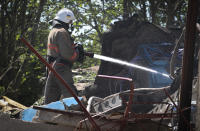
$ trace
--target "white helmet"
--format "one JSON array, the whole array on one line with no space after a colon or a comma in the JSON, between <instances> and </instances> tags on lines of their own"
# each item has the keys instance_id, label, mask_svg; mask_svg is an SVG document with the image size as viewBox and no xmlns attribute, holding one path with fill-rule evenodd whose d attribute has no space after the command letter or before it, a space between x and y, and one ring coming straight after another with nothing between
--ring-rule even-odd
<instances>
[{"instance_id":1,"label":"white helmet","mask_svg":"<svg viewBox=\"0 0 200 131\"><path fill-rule=\"evenodd\" d=\"M66 23L71 24L74 19L75 21L75 17L72 11L66 8L62 8L64 9L59 10L54 19L56 19Z\"/></svg>"}]
</instances>

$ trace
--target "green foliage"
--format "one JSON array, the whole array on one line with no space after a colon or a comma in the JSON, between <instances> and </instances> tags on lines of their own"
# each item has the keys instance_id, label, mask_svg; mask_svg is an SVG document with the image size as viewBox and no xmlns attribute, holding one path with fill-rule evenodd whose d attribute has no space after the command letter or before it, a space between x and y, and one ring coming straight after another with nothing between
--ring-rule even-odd
<instances>
[{"instance_id":1,"label":"green foliage","mask_svg":"<svg viewBox=\"0 0 200 131\"><path fill-rule=\"evenodd\" d=\"M130 0L104 0L94 1L72 0L68 1L64 0L43 0L45 1L31 0L27 1L21 0L9 1L11 0L5 0L0 3L0 37L1 35L0 44L0 57L1 61L0 66L0 96L5 95L22 103L23 104L28 106L34 103L37 99L41 97L43 92L44 82L39 81L45 76L45 67L38 59L20 40L21 36L25 37L42 56L46 57L46 44L49 31L51 27L49 23L55 16L58 10L64 7L71 9L74 12L76 19L74 26L73 36L76 43L83 44L85 51L89 52L93 52L96 54L101 54L101 46L103 33L109 31L114 21L125 19L132 16L136 13L139 15L141 20L146 20L156 24L169 26L167 25L173 24L177 26L183 26L184 24L187 7L187 1L182 1L176 0L172 1L166 0L138 0L134 1ZM90 58L86 58L83 64L75 63L73 68L84 68L101 64L99 60Z\"/></svg>"},{"instance_id":2,"label":"green foliage","mask_svg":"<svg viewBox=\"0 0 200 131\"><path fill-rule=\"evenodd\" d=\"M0 86L0 92L5 92L5 88L2 86Z\"/></svg>"},{"instance_id":3,"label":"green foliage","mask_svg":"<svg viewBox=\"0 0 200 131\"><path fill-rule=\"evenodd\" d=\"M83 68L83 70L79 69L81 70L78 69L78 78L77 76L73 77L74 82L77 83L83 83L90 82L90 83L95 81L95 79L94 79L96 76L97 75L96 72L88 71L86 71L88 70Z\"/></svg>"},{"instance_id":4,"label":"green foliage","mask_svg":"<svg viewBox=\"0 0 200 131\"><path fill-rule=\"evenodd\" d=\"M42 47L44 50L44 46L37 46L36 43L44 42L45 38L48 33L44 34L40 33L37 24L41 25L39 22L41 15L44 4L45 6L45 1L39 2L41 1L32 1L34 0L28 1L19 0L13 1L5 0L1 2L0 8L1 6L0 25L0 32L2 37L0 44L0 59L2 60L0 64L0 96L5 95L24 104L28 106L36 100L33 99L38 97L42 93L41 84L38 82L40 77L44 75L44 67L27 48L20 40L21 36L24 36L32 45L36 45L39 51L43 49L38 47ZM23 94L27 96L22 98L22 92L27 92ZM40 37L41 35L45 36L42 40ZM37 89L40 88L40 91ZM45 29L48 30L48 28ZM40 67L40 69L37 68Z\"/></svg>"}]
</instances>

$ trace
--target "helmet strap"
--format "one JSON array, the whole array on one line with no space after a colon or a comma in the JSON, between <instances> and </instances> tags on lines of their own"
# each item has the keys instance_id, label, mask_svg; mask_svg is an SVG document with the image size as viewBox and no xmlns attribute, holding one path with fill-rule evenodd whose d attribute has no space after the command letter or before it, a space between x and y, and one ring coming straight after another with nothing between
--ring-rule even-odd
<instances>
[{"instance_id":1,"label":"helmet strap","mask_svg":"<svg viewBox=\"0 0 200 131\"><path fill-rule=\"evenodd\" d=\"M63 22L59 20L54 19L52 24L53 28L64 28L67 32L69 28L69 24Z\"/></svg>"}]
</instances>

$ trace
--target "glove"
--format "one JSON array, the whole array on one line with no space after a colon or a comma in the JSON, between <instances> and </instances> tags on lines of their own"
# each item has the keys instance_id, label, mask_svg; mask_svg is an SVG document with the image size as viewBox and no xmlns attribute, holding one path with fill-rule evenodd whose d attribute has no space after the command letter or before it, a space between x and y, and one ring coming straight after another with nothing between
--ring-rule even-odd
<instances>
[{"instance_id":1,"label":"glove","mask_svg":"<svg viewBox=\"0 0 200 131\"><path fill-rule=\"evenodd\" d=\"M83 61L85 57L84 53L85 55L83 47L81 44L75 44L75 49L79 54L79 56L77 60L78 62L83 63Z\"/></svg>"}]
</instances>

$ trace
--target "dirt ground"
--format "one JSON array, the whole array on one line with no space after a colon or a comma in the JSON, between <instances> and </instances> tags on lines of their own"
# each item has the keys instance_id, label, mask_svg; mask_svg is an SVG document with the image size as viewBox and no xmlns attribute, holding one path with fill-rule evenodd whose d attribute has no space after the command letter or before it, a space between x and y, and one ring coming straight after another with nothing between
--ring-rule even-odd
<instances>
[{"instance_id":1,"label":"dirt ground","mask_svg":"<svg viewBox=\"0 0 200 131\"><path fill-rule=\"evenodd\" d=\"M74 75L74 79L77 79L74 84L78 90L83 90L87 87L91 86L94 82L96 75L99 69L99 66L95 66L87 68L81 69L82 68L76 69L72 71ZM87 80L88 79L90 80Z\"/></svg>"}]
</instances>

